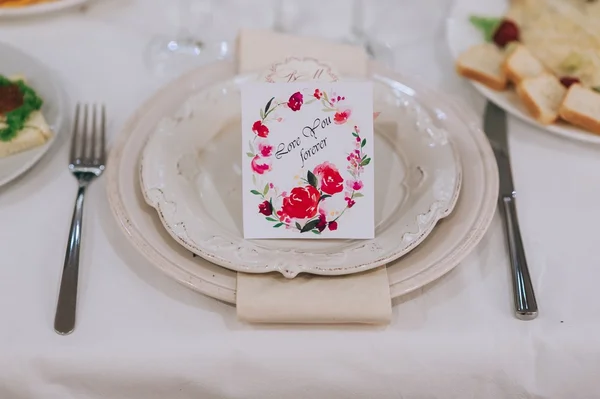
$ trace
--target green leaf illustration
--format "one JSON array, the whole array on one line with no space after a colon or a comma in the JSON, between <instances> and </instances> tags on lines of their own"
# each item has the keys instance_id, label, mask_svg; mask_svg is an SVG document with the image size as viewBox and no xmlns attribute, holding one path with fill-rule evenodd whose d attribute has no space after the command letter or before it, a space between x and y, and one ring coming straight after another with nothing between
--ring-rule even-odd
<instances>
[{"instance_id":1,"label":"green leaf illustration","mask_svg":"<svg viewBox=\"0 0 600 399\"><path fill-rule=\"evenodd\" d=\"M324 97L325 101L329 102L329 100L328 96L326 92L321 93L323 94L323 99Z\"/></svg>"},{"instance_id":2,"label":"green leaf illustration","mask_svg":"<svg viewBox=\"0 0 600 399\"><path fill-rule=\"evenodd\" d=\"M355 137L360 137L354 132L351 134Z\"/></svg>"},{"instance_id":3,"label":"green leaf illustration","mask_svg":"<svg viewBox=\"0 0 600 399\"><path fill-rule=\"evenodd\" d=\"M247 152L246 155L251 158L252 158L256 155L250 152Z\"/></svg>"},{"instance_id":4,"label":"green leaf illustration","mask_svg":"<svg viewBox=\"0 0 600 399\"><path fill-rule=\"evenodd\" d=\"M366 166L367 165L371 162L371 158L369 158L365 159L364 161L362 161L360 165L362 166Z\"/></svg>"},{"instance_id":5,"label":"green leaf illustration","mask_svg":"<svg viewBox=\"0 0 600 399\"><path fill-rule=\"evenodd\" d=\"M272 222L277 222L278 220L271 217L266 217L266 220Z\"/></svg>"},{"instance_id":6,"label":"green leaf illustration","mask_svg":"<svg viewBox=\"0 0 600 399\"><path fill-rule=\"evenodd\" d=\"M321 233L319 230L315 229L311 230L311 232L315 234L320 235Z\"/></svg>"},{"instance_id":7,"label":"green leaf illustration","mask_svg":"<svg viewBox=\"0 0 600 399\"><path fill-rule=\"evenodd\" d=\"M266 195L268 193L269 189L269 184L267 183L264 188L263 191L263 195Z\"/></svg>"},{"instance_id":8,"label":"green leaf illustration","mask_svg":"<svg viewBox=\"0 0 600 399\"><path fill-rule=\"evenodd\" d=\"M306 223L304 227L301 229L301 233L303 233L311 230L315 228L319 222L319 219L315 219Z\"/></svg>"},{"instance_id":9,"label":"green leaf illustration","mask_svg":"<svg viewBox=\"0 0 600 399\"><path fill-rule=\"evenodd\" d=\"M264 109L260 109L260 115L262 120L266 119L265 118L265 114L263 110Z\"/></svg>"},{"instance_id":10,"label":"green leaf illustration","mask_svg":"<svg viewBox=\"0 0 600 399\"><path fill-rule=\"evenodd\" d=\"M325 112L335 112L335 109L329 108L323 108L322 111Z\"/></svg>"},{"instance_id":11,"label":"green leaf illustration","mask_svg":"<svg viewBox=\"0 0 600 399\"><path fill-rule=\"evenodd\" d=\"M265 107L265 114L268 114L269 110L273 100L274 100L274 97L272 97L267 103Z\"/></svg>"},{"instance_id":12,"label":"green leaf illustration","mask_svg":"<svg viewBox=\"0 0 600 399\"><path fill-rule=\"evenodd\" d=\"M365 146L367 141L366 142L366 138L362 140L361 144L361 148Z\"/></svg>"},{"instance_id":13,"label":"green leaf illustration","mask_svg":"<svg viewBox=\"0 0 600 399\"><path fill-rule=\"evenodd\" d=\"M317 188L318 182L318 181L315 175L309 170L307 173L307 180L309 184L315 188Z\"/></svg>"},{"instance_id":14,"label":"green leaf illustration","mask_svg":"<svg viewBox=\"0 0 600 399\"><path fill-rule=\"evenodd\" d=\"M255 195L261 196L262 198L262 194L256 190L251 190L250 192Z\"/></svg>"},{"instance_id":15,"label":"green leaf illustration","mask_svg":"<svg viewBox=\"0 0 600 399\"><path fill-rule=\"evenodd\" d=\"M353 196L355 198L360 198L364 197L364 195L360 193L355 192Z\"/></svg>"},{"instance_id":16,"label":"green leaf illustration","mask_svg":"<svg viewBox=\"0 0 600 399\"><path fill-rule=\"evenodd\" d=\"M282 222L278 223L274 225L273 224L273 228L278 228L282 226L283 224L284 226L284 223L280 223Z\"/></svg>"},{"instance_id":17,"label":"green leaf illustration","mask_svg":"<svg viewBox=\"0 0 600 399\"><path fill-rule=\"evenodd\" d=\"M331 195L325 194L326 195L322 195L320 198L320 201L322 201L330 197L331 197Z\"/></svg>"},{"instance_id":18,"label":"green leaf illustration","mask_svg":"<svg viewBox=\"0 0 600 399\"><path fill-rule=\"evenodd\" d=\"M302 230L302 226L297 222L296 221L295 225L298 230Z\"/></svg>"}]
</instances>

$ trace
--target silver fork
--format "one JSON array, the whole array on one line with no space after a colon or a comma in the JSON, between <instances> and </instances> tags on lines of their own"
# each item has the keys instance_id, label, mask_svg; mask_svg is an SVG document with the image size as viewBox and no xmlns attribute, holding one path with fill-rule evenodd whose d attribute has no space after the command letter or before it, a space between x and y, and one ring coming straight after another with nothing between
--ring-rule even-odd
<instances>
[{"instance_id":1,"label":"silver fork","mask_svg":"<svg viewBox=\"0 0 600 399\"><path fill-rule=\"evenodd\" d=\"M106 151L105 146L105 130L106 114L104 105L86 105L77 104L71 145L69 169L77 179L78 189L68 240L59 293L54 325L55 331L60 334L65 335L71 333L74 329L75 324L78 281L80 247L82 230L84 197L87 188L90 183L102 174L105 168Z\"/></svg>"}]
</instances>

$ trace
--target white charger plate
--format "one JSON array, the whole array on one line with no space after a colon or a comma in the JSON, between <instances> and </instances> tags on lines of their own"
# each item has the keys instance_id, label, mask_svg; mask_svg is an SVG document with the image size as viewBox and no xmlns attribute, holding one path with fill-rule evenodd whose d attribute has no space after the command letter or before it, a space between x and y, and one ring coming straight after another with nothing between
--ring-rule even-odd
<instances>
[{"instance_id":1,"label":"white charger plate","mask_svg":"<svg viewBox=\"0 0 600 399\"><path fill-rule=\"evenodd\" d=\"M446 24L447 41L452 55L456 61L460 54L472 46L483 42L483 34L468 21L471 15L499 17L505 14L509 6L508 0L455 0ZM535 126L555 134L579 141L600 144L600 136L563 122L559 122L548 126L544 126L531 117L513 89L500 92L492 90L476 82L471 81L477 90L488 99L509 113Z\"/></svg>"},{"instance_id":2,"label":"white charger plate","mask_svg":"<svg viewBox=\"0 0 600 399\"><path fill-rule=\"evenodd\" d=\"M233 270L249 273L266 273L276 271L291 279L301 272L323 275L339 275L362 272L390 262L409 252L427 237L439 220L449 215L453 209L459 194L461 182L461 165L445 130L434 123L429 110L419 104L410 94L410 90L394 81L378 75L373 76L374 110L381 112L375 123L375 238L371 240L329 239L289 239L245 240L242 233L241 128L240 85L257 80L257 75L249 74L214 84L190 98L173 116L162 120L145 147L140 166L140 182L147 202L156 209L164 226L174 239L194 253L212 262Z\"/></svg>"},{"instance_id":3,"label":"white charger plate","mask_svg":"<svg viewBox=\"0 0 600 399\"><path fill-rule=\"evenodd\" d=\"M235 72L234 62L224 61L195 70L171 83L141 106L124 127L109 155L109 167L105 173L109 204L118 224L133 247L148 260L148 264L190 289L232 304L236 302L236 272L223 268L194 255L178 243L167 233L154 209L146 205L139 183L139 165L142 149L159 121L166 116L174 114L184 100L212 82L231 78ZM406 87L414 89L414 96L433 107L436 121L446 128L461 158L464 167L460 197L452 214L439 223L423 243L408 254L391 263L387 267L391 297L396 298L418 289L438 279L458 265L478 244L488 228L496 208L498 188L498 174L496 162L486 137L479 127L479 118L461 101L430 90L417 82L388 71L372 62L371 70L404 83Z\"/></svg>"},{"instance_id":4,"label":"white charger plate","mask_svg":"<svg viewBox=\"0 0 600 399\"><path fill-rule=\"evenodd\" d=\"M0 7L0 18L20 17L37 15L60 11L86 3L88 0L57 0L51 2L35 4L33 5L21 7Z\"/></svg>"},{"instance_id":5,"label":"white charger plate","mask_svg":"<svg viewBox=\"0 0 600 399\"><path fill-rule=\"evenodd\" d=\"M60 86L56 75L46 68L41 62L13 47L6 44L0 43L0 74L7 76L19 74L26 76L28 86L32 87L44 101L41 111L54 134L44 145L13 155L0 159L0 186L4 185L26 172L40 160L56 140L58 135L62 133L66 123L67 113L66 109L67 101L64 92Z\"/></svg>"}]
</instances>

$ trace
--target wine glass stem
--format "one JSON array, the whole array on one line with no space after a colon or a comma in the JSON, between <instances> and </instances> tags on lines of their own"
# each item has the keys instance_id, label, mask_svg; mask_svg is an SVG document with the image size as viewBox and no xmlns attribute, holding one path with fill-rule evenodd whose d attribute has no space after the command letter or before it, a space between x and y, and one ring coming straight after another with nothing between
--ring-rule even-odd
<instances>
[{"instance_id":1,"label":"wine glass stem","mask_svg":"<svg viewBox=\"0 0 600 399\"><path fill-rule=\"evenodd\" d=\"M352 21L351 32L355 40L356 40L362 43L365 38L365 9L363 0L353 0L352 7Z\"/></svg>"}]
</instances>

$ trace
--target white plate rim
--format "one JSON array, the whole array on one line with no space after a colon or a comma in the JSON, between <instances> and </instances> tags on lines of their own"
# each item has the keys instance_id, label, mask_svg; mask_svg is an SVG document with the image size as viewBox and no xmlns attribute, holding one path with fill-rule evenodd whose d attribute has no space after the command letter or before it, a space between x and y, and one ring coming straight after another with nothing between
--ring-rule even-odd
<instances>
[{"instance_id":1,"label":"white plate rim","mask_svg":"<svg viewBox=\"0 0 600 399\"><path fill-rule=\"evenodd\" d=\"M27 58L38 68L44 72L45 80L49 81L53 89L57 103L55 105L58 110L56 119L51 127L53 132L52 137L42 146L27 151L32 155L24 162L20 168L4 178L0 178L0 187L6 185L19 177L28 171L40 161L48 152L57 140L59 136L65 128L66 124L66 108L68 104L67 96L64 90L59 83L58 75L48 68L40 61L34 57L13 46L0 41L0 53L3 47L13 52L17 53L22 57ZM27 153L25 152L20 155Z\"/></svg>"},{"instance_id":2,"label":"white plate rim","mask_svg":"<svg viewBox=\"0 0 600 399\"><path fill-rule=\"evenodd\" d=\"M508 97L507 92L497 92L477 82L466 79L476 88L476 90L490 101L519 119L543 130L563 137L578 141L587 143L600 144L600 135L595 134L565 123L559 123L548 125L543 125L538 122L528 114L521 104L517 106ZM466 2L471 2L476 0L454 0L446 21L445 32L447 46L455 62L460 54L459 45L455 40L455 36L453 33L455 28L454 24L470 24L465 18L458 18L457 14L463 15L459 11ZM481 5L486 3L492 0L477 0ZM479 34L474 27L473 29L474 34Z\"/></svg>"},{"instance_id":3,"label":"white plate rim","mask_svg":"<svg viewBox=\"0 0 600 399\"><path fill-rule=\"evenodd\" d=\"M81 5L89 1L90 0L59 0L47 3L42 3L24 7L7 8L0 8L0 18L21 17L30 16L54 12Z\"/></svg>"},{"instance_id":4,"label":"white plate rim","mask_svg":"<svg viewBox=\"0 0 600 399\"><path fill-rule=\"evenodd\" d=\"M170 131L187 118L195 114L192 110L196 95L186 101L174 115L160 121L156 130L149 138L142 154L139 173L142 192L148 204L155 208L164 227L175 240L187 249L211 262L235 271L249 273L263 273L278 272L288 278L293 278L301 273L331 276L358 273L373 269L391 262L407 254L423 242L435 228L438 222L449 215L453 210L459 196L462 179L462 168L460 158L452 143L446 137L434 138L440 144L431 151L439 151L438 155L452 159L452 177L454 181L449 197L434 194L433 186L430 192L430 202L423 202L419 211L410 218L410 225L403 225L407 221L397 220L395 226L404 226L405 231L395 231L390 227L383 235L395 233L399 237L410 232L409 239L402 240L398 239L393 250L388 250L387 256L382 256L376 248L381 248L383 236L377 236L371 240L355 240L357 247L344 250L343 252L352 251L352 256L337 257L329 254L315 253L301 249L286 250L266 249L240 237L228 238L202 227L203 234L210 238L203 242L202 236L190 231L189 221L195 221L199 215L192 214L184 203L178 207L177 187L171 182L176 178L176 174L170 175L173 179L165 178L166 169L156 170L155 165L168 163L160 144L161 137L170 136ZM423 137L435 128L428 116L416 116ZM249 79L252 74L234 76L229 82L238 82ZM257 262L251 263L243 259L256 255ZM217 91L221 91L221 86L215 87ZM248 254L240 257L239 252ZM237 248L233 253L229 248ZM214 98L210 94L206 98ZM420 107L416 101L415 106Z\"/></svg>"},{"instance_id":5,"label":"white plate rim","mask_svg":"<svg viewBox=\"0 0 600 399\"><path fill-rule=\"evenodd\" d=\"M178 254L161 253L148 242L143 232L138 230L126 206L122 196L120 172L123 155L122 150L134 137L134 132L138 133L140 123L148 116L167 106L162 95L158 91L142 104L128 120L119 134L109 155L109 167L105 173L107 197L111 211L119 227L133 248L138 252L163 274L192 290L231 304L236 304L236 273L226 269L217 268L210 270L205 268L213 265L203 260L193 264L186 257L180 260L199 272L189 273L183 266L170 259ZM480 119L461 99L452 98L424 87L420 89L445 100L446 105L453 111L460 120L471 128L473 143L481 160L486 184L474 188L480 191L474 204L480 205L476 219L463 237L439 259L428 259L428 267L420 273L403 279L397 278L395 272L407 258L401 258L398 263L388 267L388 274L390 281L390 293L392 299L408 294L440 278L452 270L469 255L482 238L492 222L496 207L499 183L496 163L491 147L479 125L474 122ZM194 88L209 84L205 81L210 78L211 74L234 69L232 65L221 62L206 66L190 72L171 82L176 87L187 81L193 82ZM399 79L406 78L397 73L392 74ZM370 66L384 71L374 63ZM187 93L178 93L183 97Z\"/></svg>"}]
</instances>

